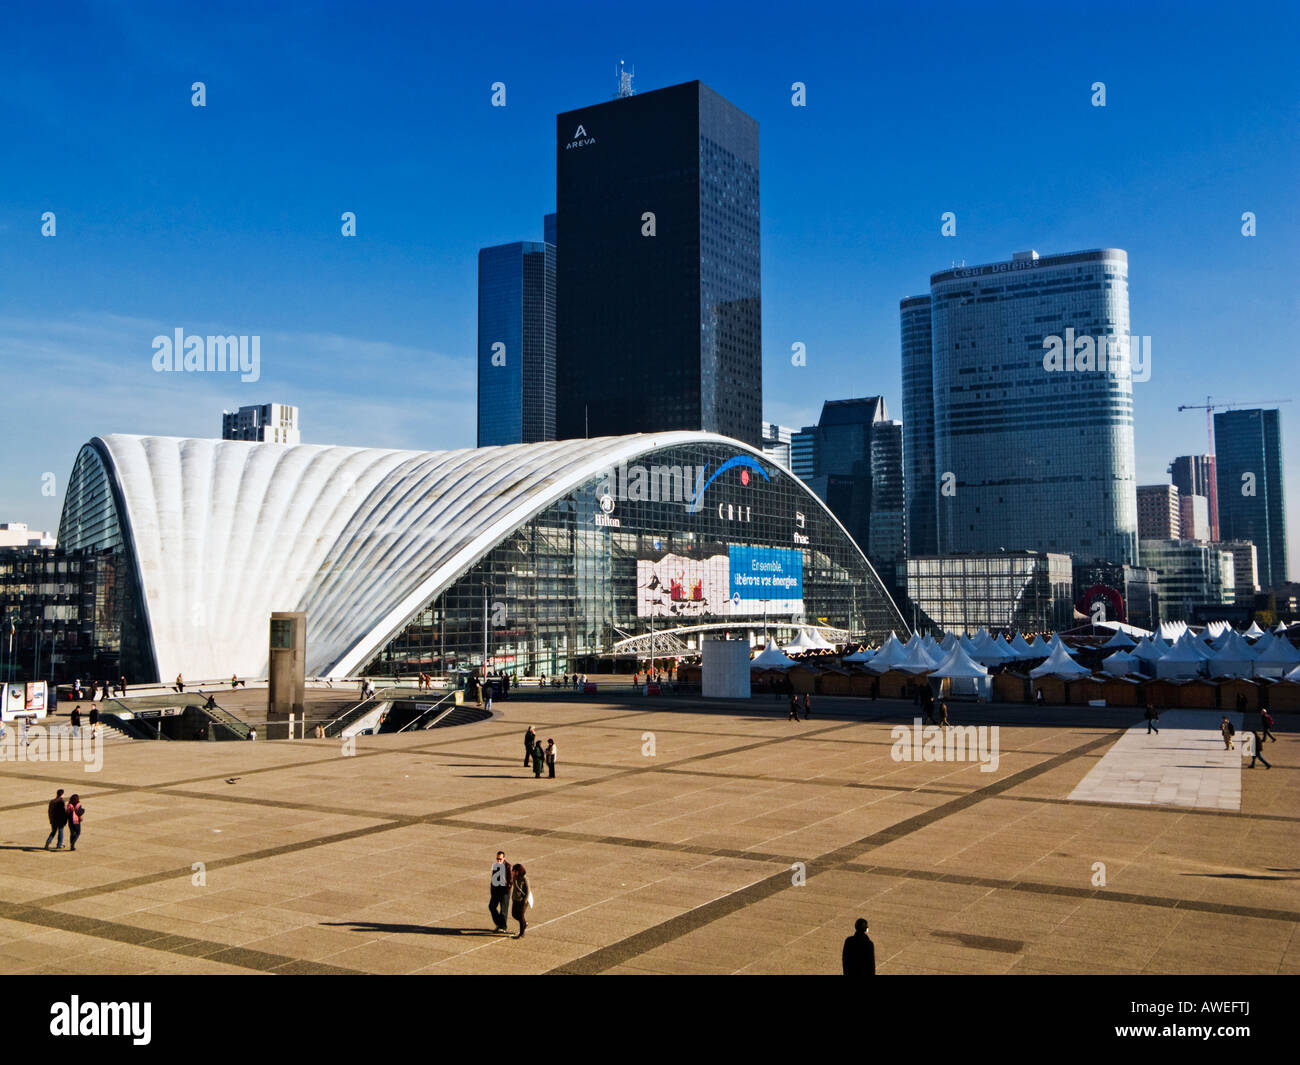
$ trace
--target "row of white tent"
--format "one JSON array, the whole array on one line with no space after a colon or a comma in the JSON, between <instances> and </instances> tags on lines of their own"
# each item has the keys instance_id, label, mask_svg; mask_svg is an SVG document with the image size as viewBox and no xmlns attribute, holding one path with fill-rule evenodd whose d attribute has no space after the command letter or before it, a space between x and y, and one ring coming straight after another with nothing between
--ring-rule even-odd
<instances>
[{"instance_id":1,"label":"row of white tent","mask_svg":"<svg viewBox=\"0 0 1300 1065\"><path fill-rule=\"evenodd\" d=\"M1158 678L1208 677L1258 677L1283 678L1300 682L1300 652L1281 633L1287 629L1282 623L1271 634L1255 625L1241 633L1226 622L1212 622L1198 635L1183 623L1166 623L1158 631L1134 640L1129 626L1116 626L1114 634L1101 648L1113 651L1102 662L1102 670L1114 676L1148 673ZM1037 659L1045 660L1029 672L1030 677L1053 676L1072 679L1089 675L1091 671L1077 662L1058 634L1027 641L1018 631L1008 640L993 636L982 627L974 638L950 633L941 641L919 633L902 642L892 631L878 650L866 649L844 657L843 662L856 663L879 675L891 670L935 677L969 678L988 675L987 666ZM787 669L797 664L770 639L765 649L751 661L751 669ZM784 650L795 652L832 648L815 630L801 630L798 638Z\"/></svg>"}]
</instances>

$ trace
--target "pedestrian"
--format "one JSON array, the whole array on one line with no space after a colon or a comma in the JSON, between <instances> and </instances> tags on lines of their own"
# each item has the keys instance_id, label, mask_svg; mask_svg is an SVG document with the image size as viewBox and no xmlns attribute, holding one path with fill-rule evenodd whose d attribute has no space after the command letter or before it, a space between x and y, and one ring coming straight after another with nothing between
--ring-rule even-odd
<instances>
[{"instance_id":1,"label":"pedestrian","mask_svg":"<svg viewBox=\"0 0 1300 1065\"><path fill-rule=\"evenodd\" d=\"M1147 734L1151 734L1154 731L1157 735L1159 731L1156 721L1158 720L1158 714L1151 701L1148 700L1145 713L1145 717L1147 722Z\"/></svg>"},{"instance_id":2,"label":"pedestrian","mask_svg":"<svg viewBox=\"0 0 1300 1065\"><path fill-rule=\"evenodd\" d=\"M490 714L492 711L493 688L485 685L485 708Z\"/></svg>"},{"instance_id":3,"label":"pedestrian","mask_svg":"<svg viewBox=\"0 0 1300 1065\"><path fill-rule=\"evenodd\" d=\"M80 701L82 698L82 686L79 678L75 678L73 688L73 699Z\"/></svg>"},{"instance_id":4,"label":"pedestrian","mask_svg":"<svg viewBox=\"0 0 1300 1065\"><path fill-rule=\"evenodd\" d=\"M1035 705L1041 708L1045 703L1043 690L1040 688L1036 690Z\"/></svg>"},{"instance_id":5,"label":"pedestrian","mask_svg":"<svg viewBox=\"0 0 1300 1065\"><path fill-rule=\"evenodd\" d=\"M799 700L797 694L791 691L789 698L789 711L788 720L799 721Z\"/></svg>"},{"instance_id":6,"label":"pedestrian","mask_svg":"<svg viewBox=\"0 0 1300 1065\"><path fill-rule=\"evenodd\" d=\"M858 976L875 975L875 957L874 944L868 933L868 920L860 917L855 923L855 934L844 941L842 952L843 974L847 976Z\"/></svg>"},{"instance_id":7,"label":"pedestrian","mask_svg":"<svg viewBox=\"0 0 1300 1065\"><path fill-rule=\"evenodd\" d=\"M72 711L70 715L70 725L74 735L79 735L81 723L81 718L80 707L78 704Z\"/></svg>"},{"instance_id":8,"label":"pedestrian","mask_svg":"<svg viewBox=\"0 0 1300 1065\"><path fill-rule=\"evenodd\" d=\"M255 741L257 737L257 733L255 727L249 730L247 737L248 741Z\"/></svg>"},{"instance_id":9,"label":"pedestrian","mask_svg":"<svg viewBox=\"0 0 1300 1065\"><path fill-rule=\"evenodd\" d=\"M805 692L803 698L803 702L804 720L806 721L810 715L811 697L810 693Z\"/></svg>"},{"instance_id":10,"label":"pedestrian","mask_svg":"<svg viewBox=\"0 0 1300 1065\"><path fill-rule=\"evenodd\" d=\"M57 789L55 798L48 805L48 817L51 829L50 834L45 843L45 849L48 850L57 833L57 849L63 849L64 829L68 822L67 804L63 798L64 789Z\"/></svg>"},{"instance_id":11,"label":"pedestrian","mask_svg":"<svg viewBox=\"0 0 1300 1065\"><path fill-rule=\"evenodd\" d=\"M524 739L525 755L524 766L528 766L531 759L533 747L536 741L536 733L534 728L530 725L527 730Z\"/></svg>"},{"instance_id":12,"label":"pedestrian","mask_svg":"<svg viewBox=\"0 0 1300 1065\"><path fill-rule=\"evenodd\" d=\"M1265 741L1270 739L1276 742L1276 737L1271 732L1271 728L1274 722L1274 719L1267 709L1260 708L1260 731Z\"/></svg>"},{"instance_id":13,"label":"pedestrian","mask_svg":"<svg viewBox=\"0 0 1300 1065\"><path fill-rule=\"evenodd\" d=\"M554 779L556 775L555 771L557 748L553 738L548 738L547 745L545 752L545 760L549 770L549 778Z\"/></svg>"},{"instance_id":14,"label":"pedestrian","mask_svg":"<svg viewBox=\"0 0 1300 1065\"><path fill-rule=\"evenodd\" d=\"M498 931L508 931L508 915L511 891L512 870L503 851L498 851L491 871L489 912L492 918L494 926Z\"/></svg>"},{"instance_id":15,"label":"pedestrian","mask_svg":"<svg viewBox=\"0 0 1300 1065\"><path fill-rule=\"evenodd\" d=\"M1221 723L1220 728L1225 744L1225 749L1234 749L1234 745L1232 737L1235 735L1235 728L1229 720L1227 716L1223 716Z\"/></svg>"},{"instance_id":16,"label":"pedestrian","mask_svg":"<svg viewBox=\"0 0 1300 1065\"><path fill-rule=\"evenodd\" d=\"M98 707L92 705L88 717L88 723L90 727L92 737L98 736L99 726L99 712Z\"/></svg>"},{"instance_id":17,"label":"pedestrian","mask_svg":"<svg viewBox=\"0 0 1300 1065\"><path fill-rule=\"evenodd\" d=\"M75 851L77 842L81 832L81 827L85 814L84 808L80 803L78 794L73 794L68 802L67 811L70 835L70 851Z\"/></svg>"},{"instance_id":18,"label":"pedestrian","mask_svg":"<svg viewBox=\"0 0 1300 1065\"><path fill-rule=\"evenodd\" d=\"M879 695L879 678L873 678L871 685L871 700L872 702L876 701Z\"/></svg>"},{"instance_id":19,"label":"pedestrian","mask_svg":"<svg viewBox=\"0 0 1300 1065\"><path fill-rule=\"evenodd\" d=\"M29 731L31 719L29 714L22 717L22 741L25 747L30 746Z\"/></svg>"},{"instance_id":20,"label":"pedestrian","mask_svg":"<svg viewBox=\"0 0 1300 1065\"><path fill-rule=\"evenodd\" d=\"M119 695L124 696L127 694L127 682L125 676L121 675L118 682L118 691Z\"/></svg>"},{"instance_id":21,"label":"pedestrian","mask_svg":"<svg viewBox=\"0 0 1300 1065\"><path fill-rule=\"evenodd\" d=\"M183 693L184 687L183 677L182 674L178 673L175 685L175 689L177 693Z\"/></svg>"},{"instance_id":22,"label":"pedestrian","mask_svg":"<svg viewBox=\"0 0 1300 1065\"><path fill-rule=\"evenodd\" d=\"M950 726L948 715L948 709L945 701L940 700L938 706L938 712L939 718L938 722L939 726L946 728Z\"/></svg>"},{"instance_id":23,"label":"pedestrian","mask_svg":"<svg viewBox=\"0 0 1300 1065\"><path fill-rule=\"evenodd\" d=\"M935 722L934 713L934 701L932 693L928 693L930 697L923 700L922 704L922 708L925 714L926 722L932 724Z\"/></svg>"},{"instance_id":24,"label":"pedestrian","mask_svg":"<svg viewBox=\"0 0 1300 1065\"><path fill-rule=\"evenodd\" d=\"M1253 732L1252 757L1250 764L1247 768L1254 768L1256 759L1264 763L1266 768L1271 768L1270 764L1263 756L1262 749L1264 741L1260 731Z\"/></svg>"},{"instance_id":25,"label":"pedestrian","mask_svg":"<svg viewBox=\"0 0 1300 1065\"><path fill-rule=\"evenodd\" d=\"M525 868L519 863L512 866L511 893L512 904L511 908L512 916L519 922L519 929L518 938L523 938L526 930L526 911L533 907L533 897L529 884Z\"/></svg>"},{"instance_id":26,"label":"pedestrian","mask_svg":"<svg viewBox=\"0 0 1300 1065\"><path fill-rule=\"evenodd\" d=\"M535 779L540 779L545 760L545 752L539 739L534 744L532 751L532 766Z\"/></svg>"}]
</instances>

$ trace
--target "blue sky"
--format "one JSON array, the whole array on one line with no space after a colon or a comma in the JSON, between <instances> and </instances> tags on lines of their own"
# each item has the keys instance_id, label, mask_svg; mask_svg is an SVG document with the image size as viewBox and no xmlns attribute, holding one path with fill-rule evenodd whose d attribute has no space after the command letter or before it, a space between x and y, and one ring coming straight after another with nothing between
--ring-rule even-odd
<instances>
[{"instance_id":1,"label":"blue sky","mask_svg":"<svg viewBox=\"0 0 1300 1065\"><path fill-rule=\"evenodd\" d=\"M1113 246L1129 251L1132 332L1152 337L1152 380L1135 385L1139 483L1162 481L1172 456L1205 450L1204 416L1175 410L1179 402L1296 400L1284 406L1292 571L1300 570L1300 386L1294 385L1300 304L1298 8L1293 4L653 4L72 4L9 9L0 56L0 369L9 413L0 422L0 518L55 529L66 476L81 442L105 432L219 435L222 408L272 400L300 405L305 441L420 448L473 445L476 251L487 244L541 237L541 215L554 207L554 114L610 97L619 58L634 66L641 91L701 78L761 123L765 416L795 426L816 420L823 399L880 393L900 417L898 299L927 290L929 274L960 260L976 265L1031 247L1045 253ZM179 327L191 332L261 335L262 380L153 372L151 338ZM340 236L342 212L356 212L358 237ZM942 212L957 213L957 237L940 236ZM792 82L807 83L807 107L791 107ZM190 106L192 82L206 83L207 107ZM1242 212L1256 212L1258 236L1241 236ZM491 84L506 83L507 107L491 107ZM41 237L43 211L56 212L57 236ZM1105 82L1107 107L1091 106L1092 82ZM807 367L790 366L793 342L806 344ZM43 473L55 473L58 495L42 496Z\"/></svg>"}]
</instances>

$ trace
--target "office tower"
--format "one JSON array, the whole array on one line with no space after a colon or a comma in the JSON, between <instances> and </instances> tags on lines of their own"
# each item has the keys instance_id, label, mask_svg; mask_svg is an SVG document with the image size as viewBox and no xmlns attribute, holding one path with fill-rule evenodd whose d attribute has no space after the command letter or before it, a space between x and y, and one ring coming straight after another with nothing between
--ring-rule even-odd
<instances>
[{"instance_id":1,"label":"office tower","mask_svg":"<svg viewBox=\"0 0 1300 1065\"><path fill-rule=\"evenodd\" d=\"M1173 484L1178 488L1180 495L1198 495L1207 497L1209 516L1209 540L1216 541L1220 539L1219 515L1214 455L1189 455L1175 458L1168 469Z\"/></svg>"},{"instance_id":2,"label":"office tower","mask_svg":"<svg viewBox=\"0 0 1300 1065\"><path fill-rule=\"evenodd\" d=\"M1181 535L1181 514L1179 489L1171 484L1139 485L1136 490L1138 517L1138 534L1140 539L1179 539Z\"/></svg>"},{"instance_id":3,"label":"office tower","mask_svg":"<svg viewBox=\"0 0 1300 1065\"><path fill-rule=\"evenodd\" d=\"M1233 557L1235 584L1235 603L1249 606L1253 604L1255 595L1260 591L1258 575L1258 557L1255 545L1248 541L1227 541L1216 544L1220 549L1231 553Z\"/></svg>"},{"instance_id":4,"label":"office tower","mask_svg":"<svg viewBox=\"0 0 1300 1065\"><path fill-rule=\"evenodd\" d=\"M555 440L556 248L547 242L518 242L482 249L479 253L478 341L478 447Z\"/></svg>"},{"instance_id":5,"label":"office tower","mask_svg":"<svg viewBox=\"0 0 1300 1065\"><path fill-rule=\"evenodd\" d=\"M300 443L299 416L298 407L275 403L261 405L243 406L234 411L223 411L222 438L226 440L236 440L292 444Z\"/></svg>"},{"instance_id":6,"label":"office tower","mask_svg":"<svg viewBox=\"0 0 1300 1065\"><path fill-rule=\"evenodd\" d=\"M762 449L764 453L774 460L790 469L792 461L791 450L792 437L797 430L775 423L764 421L762 425Z\"/></svg>"},{"instance_id":7,"label":"office tower","mask_svg":"<svg viewBox=\"0 0 1300 1065\"><path fill-rule=\"evenodd\" d=\"M1211 540L1207 497L1199 495L1180 495L1178 500L1180 519L1180 538L1207 541Z\"/></svg>"},{"instance_id":8,"label":"office tower","mask_svg":"<svg viewBox=\"0 0 1300 1065\"><path fill-rule=\"evenodd\" d=\"M1127 357L1129 320L1126 252L1109 249L1039 257L1036 252L1017 253L1010 261L947 270L931 275L931 337L938 553L1028 549L1133 564L1137 556L1137 518L1131 375ZM919 486L912 499L922 506L925 486Z\"/></svg>"},{"instance_id":9,"label":"office tower","mask_svg":"<svg viewBox=\"0 0 1300 1065\"><path fill-rule=\"evenodd\" d=\"M560 439L678 429L712 430L760 447L762 386L759 218L759 144L757 123L702 83L695 82L621 98L557 115L557 211L566 239L558 264L557 433Z\"/></svg>"},{"instance_id":10,"label":"office tower","mask_svg":"<svg viewBox=\"0 0 1300 1065\"><path fill-rule=\"evenodd\" d=\"M931 301L929 295L906 298L900 302L902 356L903 420L908 553L915 556L932 555L938 551L936 522L938 485L935 477L934 454L933 376L931 341Z\"/></svg>"},{"instance_id":11,"label":"office tower","mask_svg":"<svg viewBox=\"0 0 1300 1065\"><path fill-rule=\"evenodd\" d=\"M824 501L862 549L887 585L894 587L905 578L900 566L905 557L906 531L903 484L903 423L890 419L883 396L825 401L818 424L791 435L794 471Z\"/></svg>"},{"instance_id":12,"label":"office tower","mask_svg":"<svg viewBox=\"0 0 1300 1065\"><path fill-rule=\"evenodd\" d=\"M0 547L28 547L43 548L56 546L56 540L53 534L46 531L35 530L29 529L25 523L14 523L0 523Z\"/></svg>"},{"instance_id":13,"label":"office tower","mask_svg":"<svg viewBox=\"0 0 1300 1065\"><path fill-rule=\"evenodd\" d=\"M1202 540L1140 540L1139 547L1141 566L1157 571L1161 620L1191 621L1198 605L1233 603L1236 583L1233 552Z\"/></svg>"},{"instance_id":14,"label":"office tower","mask_svg":"<svg viewBox=\"0 0 1300 1065\"><path fill-rule=\"evenodd\" d=\"M1286 582L1288 574L1285 503L1284 499L1280 415L1277 409L1248 409L1216 412L1214 418L1220 535L1223 540L1246 540L1255 544L1258 554L1259 582L1264 589Z\"/></svg>"},{"instance_id":15,"label":"office tower","mask_svg":"<svg viewBox=\"0 0 1300 1065\"><path fill-rule=\"evenodd\" d=\"M544 236L543 238L545 243L558 247L557 240L557 216L555 212L544 215L543 223Z\"/></svg>"}]
</instances>

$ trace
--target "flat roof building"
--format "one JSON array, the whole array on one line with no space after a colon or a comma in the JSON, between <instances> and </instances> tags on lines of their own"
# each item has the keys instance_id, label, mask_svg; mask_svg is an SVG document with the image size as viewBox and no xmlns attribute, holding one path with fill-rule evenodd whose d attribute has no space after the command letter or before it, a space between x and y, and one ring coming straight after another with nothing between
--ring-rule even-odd
<instances>
[{"instance_id":1,"label":"flat roof building","mask_svg":"<svg viewBox=\"0 0 1300 1065\"><path fill-rule=\"evenodd\" d=\"M1179 539L1181 534L1181 512L1179 488L1171 484L1137 485L1136 493L1138 513L1139 538L1147 540L1164 539Z\"/></svg>"}]
</instances>

